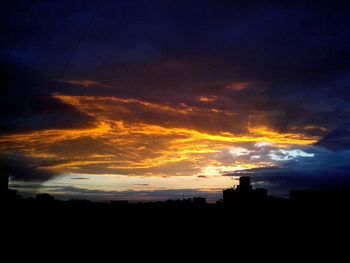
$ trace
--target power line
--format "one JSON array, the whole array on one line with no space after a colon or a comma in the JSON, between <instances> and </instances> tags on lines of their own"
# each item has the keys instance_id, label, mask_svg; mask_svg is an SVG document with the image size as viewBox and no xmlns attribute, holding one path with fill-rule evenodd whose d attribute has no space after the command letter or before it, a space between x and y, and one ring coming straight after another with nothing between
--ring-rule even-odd
<instances>
[{"instance_id":1,"label":"power line","mask_svg":"<svg viewBox=\"0 0 350 263\"><path fill-rule=\"evenodd\" d=\"M72 59L79 48L82 41L85 37L92 23L95 18L102 3L102 0L99 0L85 28L79 38L78 41L73 49L71 54L70 55L67 59L62 69L57 76L56 80L57 79L61 79L64 75L72 60Z\"/></svg>"}]
</instances>

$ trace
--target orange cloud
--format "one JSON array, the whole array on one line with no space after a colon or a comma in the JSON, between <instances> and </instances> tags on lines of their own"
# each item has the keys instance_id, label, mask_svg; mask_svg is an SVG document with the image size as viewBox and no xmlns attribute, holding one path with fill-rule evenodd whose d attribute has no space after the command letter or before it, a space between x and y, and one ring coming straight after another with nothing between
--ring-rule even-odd
<instances>
[{"instance_id":1,"label":"orange cloud","mask_svg":"<svg viewBox=\"0 0 350 263\"><path fill-rule=\"evenodd\" d=\"M305 138L290 138L272 133L265 133L263 137L259 137L259 132L244 136L236 136L231 134L219 135L206 134L191 130L181 129L171 129L143 124L120 128L102 123L97 128L84 130L56 130L37 132L29 134L17 134L0 138L0 142L7 147L8 151L20 150L31 156L41 156L36 153L41 153L43 157L55 156L53 160L59 160L58 164L42 164L46 167L64 172L72 172L91 165L100 166L100 171L132 173L141 174L146 171L152 172L152 168L157 168L186 161L191 163L193 167L197 167L198 172L206 166L211 154L224 150L241 143L261 141L288 144L309 144L315 141ZM84 150L90 154L80 160L81 151L69 152L56 153L50 146L64 142L74 145L79 138L93 138L98 141L103 141L107 149L99 149L96 153L92 152L94 147ZM108 155L101 158L105 150L108 151ZM249 169L253 165L245 164ZM163 174L159 171L154 174ZM240 164L239 168L245 167ZM162 175L173 175L171 173ZM72 156L72 158L65 157Z\"/></svg>"},{"instance_id":2,"label":"orange cloud","mask_svg":"<svg viewBox=\"0 0 350 263\"><path fill-rule=\"evenodd\" d=\"M76 80L72 79L73 80L56 80L59 82L66 83L68 84L81 86L87 88L95 87L110 88L111 86L97 81L85 79Z\"/></svg>"},{"instance_id":3,"label":"orange cloud","mask_svg":"<svg viewBox=\"0 0 350 263\"><path fill-rule=\"evenodd\" d=\"M211 103L215 101L216 99L217 101L217 97L215 96L209 96L211 97L205 96L200 96L199 98L198 96L198 101L200 102L207 103Z\"/></svg>"},{"instance_id":4,"label":"orange cloud","mask_svg":"<svg viewBox=\"0 0 350 263\"><path fill-rule=\"evenodd\" d=\"M155 103L134 99L125 99L114 97L71 96L55 94L56 98L93 117L96 121L92 128L76 129L45 130L5 135L0 135L1 153L10 153L19 152L29 157L39 160L39 168L48 169L58 173L117 174L147 176L195 176L199 175L216 176L223 172L269 166L265 161L245 162L234 160L228 165L214 159L217 153L248 143L253 144L257 142L271 143L279 147L300 146L313 144L319 138L296 133L281 133L272 130L265 126L252 126L244 133L236 133L223 130L207 131L189 126L186 122L179 122L175 120L190 116L192 121L207 116L214 119L219 124L223 115L225 119L235 117L234 113L227 114L219 112L213 112L209 109L201 109L184 105L173 105ZM147 113L165 117L155 124L153 119L140 118ZM165 123L167 118L173 121L172 125Z\"/></svg>"},{"instance_id":5,"label":"orange cloud","mask_svg":"<svg viewBox=\"0 0 350 263\"><path fill-rule=\"evenodd\" d=\"M248 87L249 83L247 82L233 82L225 86L226 89L233 90L237 91L242 90Z\"/></svg>"}]
</instances>

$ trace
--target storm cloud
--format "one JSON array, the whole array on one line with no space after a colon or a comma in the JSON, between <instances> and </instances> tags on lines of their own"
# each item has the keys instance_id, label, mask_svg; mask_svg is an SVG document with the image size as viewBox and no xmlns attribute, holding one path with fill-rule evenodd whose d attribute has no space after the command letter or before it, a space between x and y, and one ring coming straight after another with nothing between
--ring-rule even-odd
<instances>
[{"instance_id":1,"label":"storm cloud","mask_svg":"<svg viewBox=\"0 0 350 263\"><path fill-rule=\"evenodd\" d=\"M54 98L51 94L54 82L49 80L41 73L27 66L13 63L7 63L0 66L0 77L2 81L0 95L0 108L1 112L0 123L0 129L2 133L20 132L34 130L62 128L76 128L89 126L92 118L78 111L74 108Z\"/></svg>"},{"instance_id":2,"label":"storm cloud","mask_svg":"<svg viewBox=\"0 0 350 263\"><path fill-rule=\"evenodd\" d=\"M41 165L35 159L31 159L27 157L20 155L0 155L0 165L1 171L0 176L5 175L11 177L12 180L16 180L33 181L42 182L53 178L56 174L54 172L38 167Z\"/></svg>"}]
</instances>

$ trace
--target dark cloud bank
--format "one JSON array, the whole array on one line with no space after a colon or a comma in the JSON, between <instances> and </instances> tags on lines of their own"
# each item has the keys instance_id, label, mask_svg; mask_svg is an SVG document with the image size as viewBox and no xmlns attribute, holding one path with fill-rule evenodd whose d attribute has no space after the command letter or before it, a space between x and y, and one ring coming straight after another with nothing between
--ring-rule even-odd
<instances>
[{"instance_id":1,"label":"dark cloud bank","mask_svg":"<svg viewBox=\"0 0 350 263\"><path fill-rule=\"evenodd\" d=\"M320 126L333 129L345 119L349 119L349 100L350 38L348 12L349 6L341 1L312 1L254 2L206 1L196 2L138 1L130 3L123 2L103 1L86 33L82 34L96 8L96 1L84 1L36 2L28 7L25 1L9 5L3 9L3 20L7 20L2 32L10 37L1 43L3 57L28 66L33 71L42 71L51 82L58 78L69 79L92 79L111 88L92 87L88 89L57 82L54 91L69 94L98 95L141 98L149 101L193 104L196 97L213 95L226 98L209 106L219 108L227 108L241 114L263 115L270 125L281 131L293 129L305 132L320 134L319 130L301 128L307 126ZM72 110L49 99L43 102L38 95L36 100L30 101L17 96L16 103L22 115L24 106L30 104L30 109L27 113L35 125L48 127L57 125L48 121L54 119L59 123L61 115L54 113L61 111L67 117ZM249 82L248 88L241 91L229 91L224 87L233 82ZM16 88L17 93L33 94L32 87L19 88L21 83L12 83ZM13 126L26 126L26 120L10 118ZM36 113L51 108L52 117L46 118ZM70 119L79 121L67 121L64 125L78 124L82 117L73 115ZM23 75L28 76L19 69L14 69L15 76ZM79 46L77 52L71 53L78 42ZM40 81L40 86L47 86L47 82ZM38 109L34 110L32 105L41 105ZM23 107L18 106L23 99Z\"/></svg>"},{"instance_id":2,"label":"dark cloud bank","mask_svg":"<svg viewBox=\"0 0 350 263\"><path fill-rule=\"evenodd\" d=\"M54 83L45 77L42 73L27 66L13 63L8 63L0 65L0 76L1 80L0 103L1 114L0 121L0 133L22 132L34 130L50 129L76 128L89 125L90 118L70 106L59 101L51 96L51 94Z\"/></svg>"},{"instance_id":3,"label":"dark cloud bank","mask_svg":"<svg viewBox=\"0 0 350 263\"><path fill-rule=\"evenodd\" d=\"M0 155L0 166L1 170L0 172L0 176L5 176L3 175L9 176L14 180L34 181L41 182L48 180L54 177L56 174L47 170L43 169L39 169L38 166L40 165L37 161L22 155L16 155L12 154L10 155Z\"/></svg>"}]
</instances>

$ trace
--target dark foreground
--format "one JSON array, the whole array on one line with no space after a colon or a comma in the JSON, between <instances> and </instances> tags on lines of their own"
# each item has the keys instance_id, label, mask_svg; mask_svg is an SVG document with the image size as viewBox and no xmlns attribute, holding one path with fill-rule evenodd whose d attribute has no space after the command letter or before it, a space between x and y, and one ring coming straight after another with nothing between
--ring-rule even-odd
<instances>
[{"instance_id":1,"label":"dark foreground","mask_svg":"<svg viewBox=\"0 0 350 263\"><path fill-rule=\"evenodd\" d=\"M349 244L350 237L349 204L320 202L301 203L284 200L276 200L262 203L236 204L232 206L193 204L184 202L137 204L100 204L80 201L70 202L27 200L21 200L2 205L5 220L2 224L1 237L3 241L1 252L2 262L180 262L335 262L349 262L350 249Z\"/></svg>"}]
</instances>

